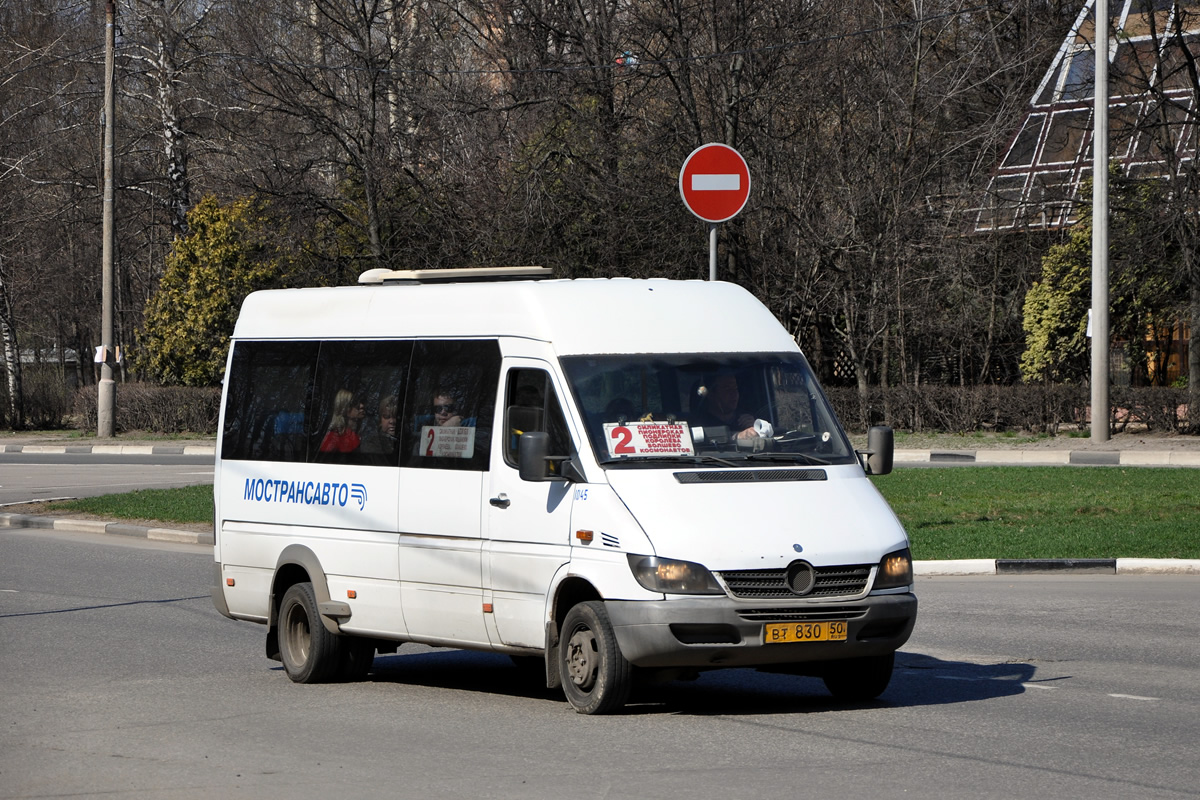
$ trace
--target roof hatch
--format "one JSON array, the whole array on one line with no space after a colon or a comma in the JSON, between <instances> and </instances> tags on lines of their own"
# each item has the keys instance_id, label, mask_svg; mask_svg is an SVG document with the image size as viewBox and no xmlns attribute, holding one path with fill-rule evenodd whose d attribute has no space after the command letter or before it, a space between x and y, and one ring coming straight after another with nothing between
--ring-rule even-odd
<instances>
[{"instance_id":1,"label":"roof hatch","mask_svg":"<svg viewBox=\"0 0 1200 800\"><path fill-rule=\"evenodd\" d=\"M542 279L552 277L552 268L538 266L503 266L495 267L407 270L390 270L382 268L367 270L360 275L357 282L361 285L390 285L483 282Z\"/></svg>"}]
</instances>

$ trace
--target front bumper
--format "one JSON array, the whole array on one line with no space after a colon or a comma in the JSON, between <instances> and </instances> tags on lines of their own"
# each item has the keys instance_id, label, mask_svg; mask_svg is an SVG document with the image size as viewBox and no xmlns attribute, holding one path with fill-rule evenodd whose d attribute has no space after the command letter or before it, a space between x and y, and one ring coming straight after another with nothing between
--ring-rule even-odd
<instances>
[{"instance_id":1,"label":"front bumper","mask_svg":"<svg viewBox=\"0 0 1200 800\"><path fill-rule=\"evenodd\" d=\"M734 601L727 597L672 598L660 601L630 601L610 600L605 603L621 652L629 662L638 667L676 667L693 668L744 667L835 660L881 655L894 652L908 640L915 624L918 598L910 593L871 596L846 603L830 602L767 606ZM843 642L763 643L764 624L775 622L836 620L847 620L847 638Z\"/></svg>"}]
</instances>

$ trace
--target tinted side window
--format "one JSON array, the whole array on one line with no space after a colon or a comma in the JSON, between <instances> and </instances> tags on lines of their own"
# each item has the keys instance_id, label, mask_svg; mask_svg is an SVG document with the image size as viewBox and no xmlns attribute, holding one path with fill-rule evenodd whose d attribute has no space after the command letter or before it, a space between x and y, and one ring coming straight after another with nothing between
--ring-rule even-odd
<instances>
[{"instance_id":1,"label":"tinted side window","mask_svg":"<svg viewBox=\"0 0 1200 800\"><path fill-rule=\"evenodd\" d=\"M310 461L378 466L396 466L398 461L397 417L414 345L408 341L331 341L321 343L311 417L314 423L311 429L308 449Z\"/></svg>"},{"instance_id":2,"label":"tinted side window","mask_svg":"<svg viewBox=\"0 0 1200 800\"><path fill-rule=\"evenodd\" d=\"M307 453L308 404L312 389L318 342L238 342L235 346L228 381L224 427L222 434L222 455L224 459L266 461L303 462Z\"/></svg>"},{"instance_id":3,"label":"tinted side window","mask_svg":"<svg viewBox=\"0 0 1200 800\"><path fill-rule=\"evenodd\" d=\"M402 418L401 462L403 466L446 469L487 470L490 453L491 435L501 358L498 343L494 341L425 341L414 344L412 368Z\"/></svg>"},{"instance_id":4,"label":"tinted side window","mask_svg":"<svg viewBox=\"0 0 1200 800\"><path fill-rule=\"evenodd\" d=\"M555 455L567 455L571 453L569 432L567 428L564 415L549 375L546 371L538 369L514 369L509 371L505 395L506 414L505 461L515 467L518 463L518 445L521 433L546 431L550 434L550 454Z\"/></svg>"}]
</instances>

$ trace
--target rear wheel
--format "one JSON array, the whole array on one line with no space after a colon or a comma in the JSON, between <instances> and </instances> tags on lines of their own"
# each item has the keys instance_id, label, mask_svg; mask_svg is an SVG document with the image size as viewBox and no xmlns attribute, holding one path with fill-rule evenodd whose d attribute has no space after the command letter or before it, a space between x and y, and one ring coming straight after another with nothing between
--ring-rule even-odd
<instances>
[{"instance_id":1,"label":"rear wheel","mask_svg":"<svg viewBox=\"0 0 1200 800\"><path fill-rule=\"evenodd\" d=\"M858 702L873 700L885 691L890 681L894 665L894 652L881 656L875 656L834 662L823 676L823 680L827 688L836 699L845 701Z\"/></svg>"},{"instance_id":2,"label":"rear wheel","mask_svg":"<svg viewBox=\"0 0 1200 800\"><path fill-rule=\"evenodd\" d=\"M287 675L295 683L315 683L327 680L338 670L342 657L341 637L326 630L319 616L315 594L311 582L293 584L285 593L280 605L278 637L281 657Z\"/></svg>"},{"instance_id":3,"label":"rear wheel","mask_svg":"<svg viewBox=\"0 0 1200 800\"><path fill-rule=\"evenodd\" d=\"M558 652L560 672L565 696L577 712L584 714L604 714L613 712L623 707L629 696L632 684L632 667L620 652L605 606L601 601L588 601L574 606L567 614L562 627Z\"/></svg>"}]
</instances>

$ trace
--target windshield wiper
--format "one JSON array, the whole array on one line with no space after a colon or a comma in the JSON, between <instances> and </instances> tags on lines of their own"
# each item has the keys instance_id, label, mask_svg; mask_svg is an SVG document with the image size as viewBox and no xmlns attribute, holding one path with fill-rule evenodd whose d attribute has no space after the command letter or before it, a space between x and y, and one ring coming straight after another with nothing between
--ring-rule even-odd
<instances>
[{"instance_id":1,"label":"windshield wiper","mask_svg":"<svg viewBox=\"0 0 1200 800\"><path fill-rule=\"evenodd\" d=\"M800 460L804 463L813 465L830 466L832 462L818 457L802 453L770 452L744 454L746 455L740 457L746 460L777 461L785 461Z\"/></svg>"}]
</instances>

